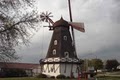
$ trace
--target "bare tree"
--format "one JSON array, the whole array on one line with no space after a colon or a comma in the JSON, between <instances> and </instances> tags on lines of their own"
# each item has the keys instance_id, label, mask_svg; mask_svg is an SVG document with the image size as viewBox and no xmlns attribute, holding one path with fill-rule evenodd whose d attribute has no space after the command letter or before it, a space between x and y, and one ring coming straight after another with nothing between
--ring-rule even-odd
<instances>
[{"instance_id":1,"label":"bare tree","mask_svg":"<svg viewBox=\"0 0 120 80\"><path fill-rule=\"evenodd\" d=\"M18 58L15 54L15 50L14 48L22 43L23 44L27 44L29 41L29 37L33 31L33 30L37 30L38 26L37 28L36 23L38 23L40 21L37 13L35 10L35 8L33 4L31 4L35 2L32 0L0 0L0 61L8 61L13 59L17 59Z\"/></svg>"}]
</instances>

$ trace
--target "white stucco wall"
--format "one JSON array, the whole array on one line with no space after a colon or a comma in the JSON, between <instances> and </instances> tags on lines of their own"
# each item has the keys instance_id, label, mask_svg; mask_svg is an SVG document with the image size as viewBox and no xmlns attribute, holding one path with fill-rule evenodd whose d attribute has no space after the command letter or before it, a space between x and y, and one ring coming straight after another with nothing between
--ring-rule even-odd
<instances>
[{"instance_id":1,"label":"white stucco wall","mask_svg":"<svg viewBox=\"0 0 120 80\"><path fill-rule=\"evenodd\" d=\"M54 63L54 64L44 64L42 69L43 69L42 73L50 76L55 76L56 77L58 75L63 74L63 75L71 77L71 70L72 70L73 75L74 77L78 77L78 75L77 64L74 64L70 63L72 64L68 63ZM49 58L44 60L46 61L44 62L52 62L50 63L54 62L52 61L57 62L55 61L59 62L60 60L60 58ZM61 61L63 62L62 58ZM64 59L66 60L65 57ZM52 70L53 68L53 72ZM71 69L71 68L72 68L73 69Z\"/></svg>"},{"instance_id":2,"label":"white stucco wall","mask_svg":"<svg viewBox=\"0 0 120 80\"><path fill-rule=\"evenodd\" d=\"M61 64L60 68L61 66L60 70L61 68L61 73L59 74L65 74L63 75L71 77L71 68L72 68L72 72L74 76L74 77L78 77L78 71L76 71L77 67L77 65L73 64ZM65 69L65 65L66 67L66 72ZM73 66L74 67L72 67L72 66Z\"/></svg>"},{"instance_id":3,"label":"white stucco wall","mask_svg":"<svg viewBox=\"0 0 120 80\"><path fill-rule=\"evenodd\" d=\"M72 70L74 77L78 77L78 71L76 71L77 67L77 65L73 64L49 64L50 65L46 64L45 63L43 70L43 72L42 73L47 75L50 76L55 76L56 77L58 75L63 74L63 75L71 77L71 67L72 69ZM54 65L55 72L54 70L52 71L51 69L54 67L52 66ZM66 72L65 69L65 65L66 67ZM73 65L73 68L72 66Z\"/></svg>"},{"instance_id":4,"label":"white stucco wall","mask_svg":"<svg viewBox=\"0 0 120 80\"><path fill-rule=\"evenodd\" d=\"M47 75L50 76L55 76L55 77L60 74L60 69L59 68L60 64L46 64L45 63L44 68L42 73ZM54 69L52 72L53 67Z\"/></svg>"}]
</instances>

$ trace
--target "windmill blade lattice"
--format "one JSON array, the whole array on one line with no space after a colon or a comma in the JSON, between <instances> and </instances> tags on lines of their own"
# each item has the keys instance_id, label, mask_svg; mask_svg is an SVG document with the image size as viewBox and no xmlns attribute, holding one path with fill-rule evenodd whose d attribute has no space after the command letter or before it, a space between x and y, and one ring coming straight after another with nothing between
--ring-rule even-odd
<instances>
[{"instance_id":1,"label":"windmill blade lattice","mask_svg":"<svg viewBox=\"0 0 120 80\"><path fill-rule=\"evenodd\" d=\"M50 15L53 13L49 12L51 13L45 12L47 13L42 12L40 16L41 20L42 21L46 22L50 22L51 19L49 18L54 16Z\"/></svg>"}]
</instances>

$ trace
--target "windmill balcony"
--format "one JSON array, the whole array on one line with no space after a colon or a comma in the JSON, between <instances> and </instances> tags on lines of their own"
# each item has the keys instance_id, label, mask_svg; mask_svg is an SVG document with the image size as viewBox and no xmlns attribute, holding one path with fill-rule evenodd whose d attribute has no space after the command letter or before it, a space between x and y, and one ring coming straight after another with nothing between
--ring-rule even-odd
<instances>
[{"instance_id":1,"label":"windmill balcony","mask_svg":"<svg viewBox=\"0 0 120 80\"><path fill-rule=\"evenodd\" d=\"M48 58L46 59L42 59L40 60L40 64L47 64L60 63L67 63L70 64L68 63L72 64L70 63L75 64L80 64L82 62L78 59L73 58L75 59L72 58Z\"/></svg>"}]
</instances>

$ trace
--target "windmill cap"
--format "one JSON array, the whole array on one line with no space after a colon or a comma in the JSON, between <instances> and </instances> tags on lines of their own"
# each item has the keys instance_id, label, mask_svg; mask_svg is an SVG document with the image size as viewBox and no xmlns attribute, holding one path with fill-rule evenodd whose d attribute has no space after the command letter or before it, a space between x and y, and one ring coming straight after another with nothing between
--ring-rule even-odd
<instances>
[{"instance_id":1,"label":"windmill cap","mask_svg":"<svg viewBox=\"0 0 120 80\"><path fill-rule=\"evenodd\" d=\"M69 25L67 21L65 21L61 16L61 19L57 21L53 24L53 27L57 27L61 26L65 27L69 27Z\"/></svg>"}]
</instances>

